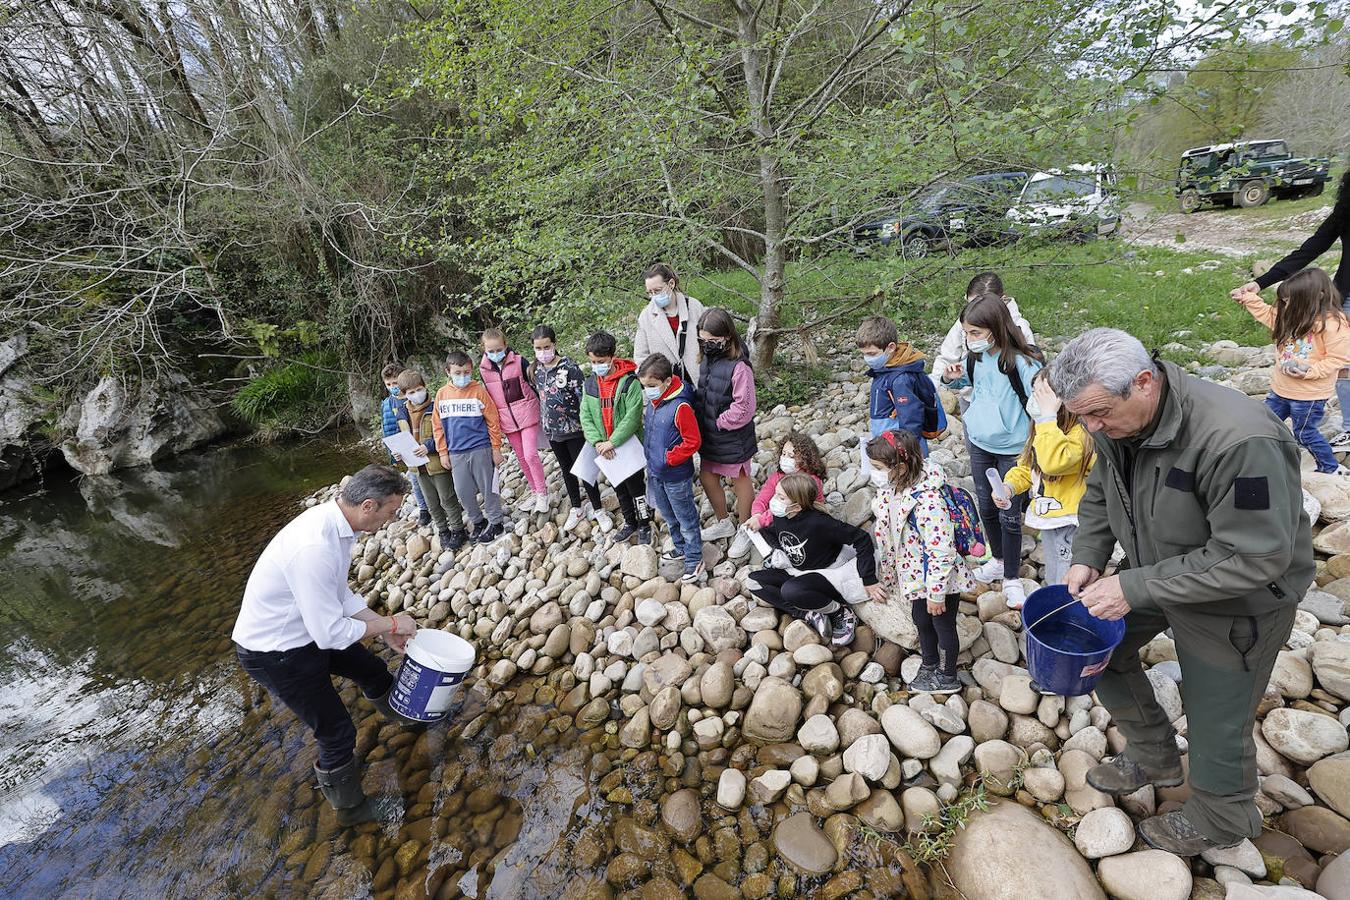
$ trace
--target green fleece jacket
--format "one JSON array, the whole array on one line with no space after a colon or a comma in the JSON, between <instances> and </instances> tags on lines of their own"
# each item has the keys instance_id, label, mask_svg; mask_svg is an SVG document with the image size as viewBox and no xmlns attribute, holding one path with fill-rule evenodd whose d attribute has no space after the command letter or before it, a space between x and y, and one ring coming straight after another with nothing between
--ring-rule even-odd
<instances>
[{"instance_id":1,"label":"green fleece jacket","mask_svg":"<svg viewBox=\"0 0 1350 900\"><path fill-rule=\"evenodd\" d=\"M1098 458L1079 508L1079 528L1073 544L1073 562L1103 571L1118 540L1126 553L1126 565L1120 576L1124 596L1132 609L1178 607L1224 615L1250 615L1299 603L1314 578L1315 568L1309 520L1303 509L1298 447L1290 431L1258 402L1230 389L1194 378L1172 364L1162 363L1168 391L1152 432L1139 446L1130 472L1122 442L1095 433Z\"/></svg>"}]
</instances>

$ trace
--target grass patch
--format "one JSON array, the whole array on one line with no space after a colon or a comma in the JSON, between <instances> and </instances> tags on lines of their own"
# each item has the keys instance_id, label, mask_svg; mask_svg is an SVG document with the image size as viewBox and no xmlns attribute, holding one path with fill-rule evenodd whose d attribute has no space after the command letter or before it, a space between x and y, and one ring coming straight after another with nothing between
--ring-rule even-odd
<instances>
[{"instance_id":1,"label":"grass patch","mask_svg":"<svg viewBox=\"0 0 1350 900\"><path fill-rule=\"evenodd\" d=\"M344 405L346 397L345 377L336 370L336 362L324 354L308 354L298 360L278 365L250 381L231 401L231 410L267 440L296 432L313 433L330 424L336 411Z\"/></svg>"}]
</instances>

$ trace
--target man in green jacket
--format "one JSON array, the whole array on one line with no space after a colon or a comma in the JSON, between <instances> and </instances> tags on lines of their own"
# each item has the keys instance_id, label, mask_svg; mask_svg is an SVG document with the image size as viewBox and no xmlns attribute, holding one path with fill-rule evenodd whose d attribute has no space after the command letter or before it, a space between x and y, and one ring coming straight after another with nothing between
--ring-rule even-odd
<instances>
[{"instance_id":1,"label":"man in green jacket","mask_svg":"<svg viewBox=\"0 0 1350 900\"><path fill-rule=\"evenodd\" d=\"M1137 830L1148 845L1187 857L1259 835L1262 818L1253 799L1258 788L1253 731L1256 711L1280 648L1290 633L1296 608L1315 576L1310 524L1303 507L1298 447L1290 431L1260 403L1230 389L1193 378L1175 366L1150 356L1137 339L1117 329L1097 328L1072 340L1050 366L1050 385L1093 434L1099 456L1081 505L1068 586L1094 616L1105 620L1125 619L1126 633L1098 683L1097 694L1128 741L1126 751L1089 771L1087 781L1100 791L1123 796L1148 785L1171 786L1185 780L1175 732L1143 670L1138 650L1170 627L1183 675L1191 795L1181 810L1143 820ZM1117 541L1126 555L1119 574L1103 577Z\"/></svg>"},{"instance_id":2,"label":"man in green jacket","mask_svg":"<svg viewBox=\"0 0 1350 900\"><path fill-rule=\"evenodd\" d=\"M616 338L608 332L600 331L590 335L586 343L591 375L584 384L580 415L584 436L601 457L615 459L617 448L634 438L641 447L644 404L643 388L636 375L636 365L630 360L617 357ZM651 540L650 516L646 501L644 470L640 469L614 487L626 525L613 535L615 543L625 543L636 535L639 544L648 544Z\"/></svg>"}]
</instances>

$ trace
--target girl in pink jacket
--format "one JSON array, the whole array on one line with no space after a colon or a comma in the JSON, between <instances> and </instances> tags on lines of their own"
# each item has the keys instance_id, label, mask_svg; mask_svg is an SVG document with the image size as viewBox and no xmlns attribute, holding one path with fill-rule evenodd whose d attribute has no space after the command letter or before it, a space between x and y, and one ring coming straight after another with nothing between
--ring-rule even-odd
<instances>
[{"instance_id":1,"label":"girl in pink jacket","mask_svg":"<svg viewBox=\"0 0 1350 900\"><path fill-rule=\"evenodd\" d=\"M483 331L482 340L484 354L480 362L480 371L483 383L499 413L501 428L509 441L533 494L520 505L521 512L547 513L550 509L548 490L543 464L538 449L542 436L540 401L532 383L527 363L521 356L508 348L503 332L495 328Z\"/></svg>"},{"instance_id":2,"label":"girl in pink jacket","mask_svg":"<svg viewBox=\"0 0 1350 900\"><path fill-rule=\"evenodd\" d=\"M771 523L774 518L768 507L782 478L789 474L800 473L810 475L816 483L819 498L824 500L823 481L826 474L826 467L818 447L810 436L794 430L787 436L780 455L778 470L771 474L753 501L750 516L742 526L748 531L754 531Z\"/></svg>"}]
</instances>

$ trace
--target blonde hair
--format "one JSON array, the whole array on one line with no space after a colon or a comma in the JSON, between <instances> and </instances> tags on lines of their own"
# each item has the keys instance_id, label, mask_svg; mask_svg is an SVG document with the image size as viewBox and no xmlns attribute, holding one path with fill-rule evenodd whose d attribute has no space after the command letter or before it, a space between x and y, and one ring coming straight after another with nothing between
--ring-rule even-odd
<instances>
[{"instance_id":1,"label":"blonde hair","mask_svg":"<svg viewBox=\"0 0 1350 900\"><path fill-rule=\"evenodd\" d=\"M1034 426L1020 454L1018 464L1026 467L1045 479L1053 480L1064 476L1047 475L1040 467L1037 461L1034 447L1035 431ZM1056 425L1063 434L1069 435L1075 427L1081 427L1081 422L1077 415L1071 412L1061 403L1056 418ZM1095 462L1095 445L1089 439L1085 444L1085 448L1078 473L1079 477L1086 479ZM1049 379L1048 368L1041 368L1032 379L1033 388L1039 379Z\"/></svg>"},{"instance_id":2,"label":"blonde hair","mask_svg":"<svg viewBox=\"0 0 1350 900\"><path fill-rule=\"evenodd\" d=\"M783 492L789 501L797 505L803 510L814 508L821 509L819 502L820 496L816 481L809 475L801 473L795 473L785 476L781 479L778 486Z\"/></svg>"}]
</instances>

